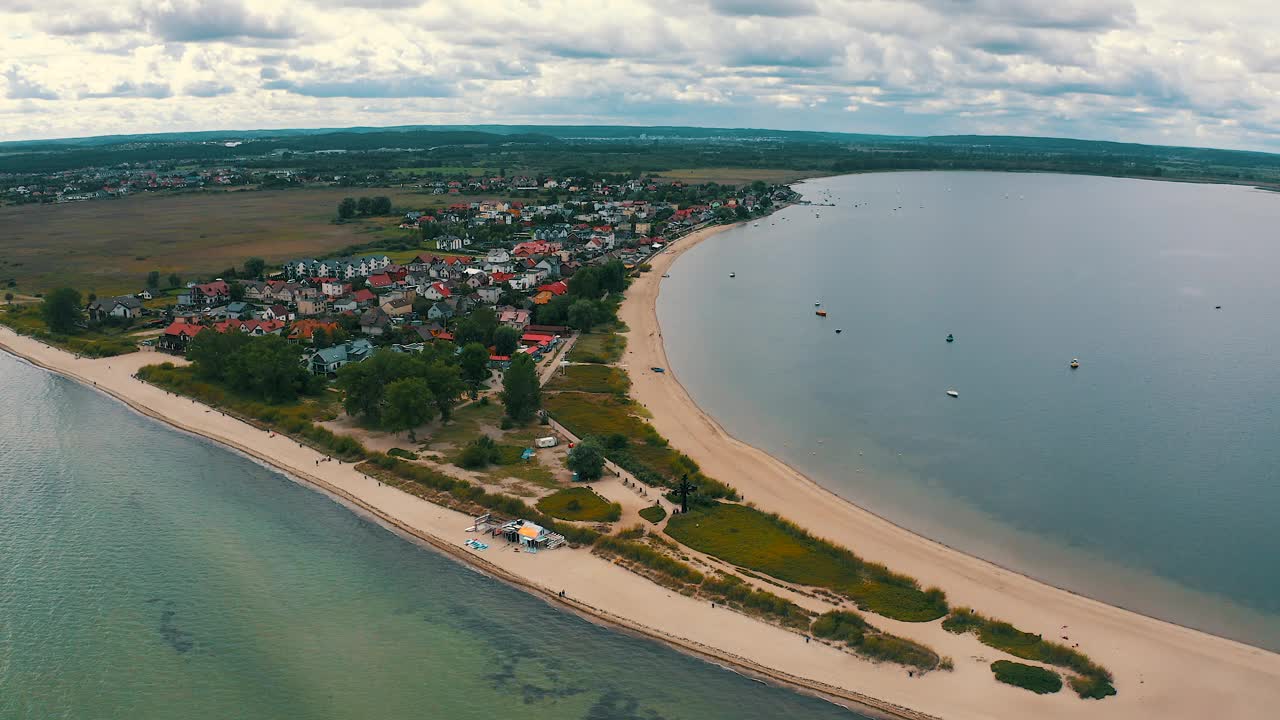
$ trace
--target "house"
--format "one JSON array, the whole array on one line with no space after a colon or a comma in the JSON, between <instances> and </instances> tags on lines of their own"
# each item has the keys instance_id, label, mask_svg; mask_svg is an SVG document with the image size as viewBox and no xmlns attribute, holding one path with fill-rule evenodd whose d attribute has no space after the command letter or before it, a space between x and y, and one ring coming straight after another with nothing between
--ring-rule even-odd
<instances>
[{"instance_id":1,"label":"house","mask_svg":"<svg viewBox=\"0 0 1280 720\"><path fill-rule=\"evenodd\" d=\"M132 319L142 314L142 302L135 296L119 296L108 298L100 298L89 304L88 311L91 321L101 321L109 318Z\"/></svg>"},{"instance_id":2,"label":"house","mask_svg":"<svg viewBox=\"0 0 1280 720\"><path fill-rule=\"evenodd\" d=\"M332 308L335 313L354 313L360 307L354 298L341 298L336 300L332 304Z\"/></svg>"},{"instance_id":3,"label":"house","mask_svg":"<svg viewBox=\"0 0 1280 720\"><path fill-rule=\"evenodd\" d=\"M152 300L154 297L149 289L144 289L135 295L138 299L145 300Z\"/></svg>"},{"instance_id":4,"label":"house","mask_svg":"<svg viewBox=\"0 0 1280 720\"><path fill-rule=\"evenodd\" d=\"M198 333L206 328L201 325L189 322L183 319L179 319L170 324L163 332L157 340L157 347L165 351L184 354L190 342Z\"/></svg>"},{"instance_id":5,"label":"house","mask_svg":"<svg viewBox=\"0 0 1280 720\"><path fill-rule=\"evenodd\" d=\"M376 302L378 297L370 290L366 288L361 289L352 294L351 299L359 305L359 306L364 307Z\"/></svg>"},{"instance_id":6,"label":"house","mask_svg":"<svg viewBox=\"0 0 1280 720\"><path fill-rule=\"evenodd\" d=\"M230 299L230 289L228 284L220 279L209 283L197 284L190 287L191 304L200 304L209 306L223 303Z\"/></svg>"},{"instance_id":7,"label":"house","mask_svg":"<svg viewBox=\"0 0 1280 720\"><path fill-rule=\"evenodd\" d=\"M261 302L269 300L268 293L269 287L268 282L248 280L240 283L244 291L244 297L246 301Z\"/></svg>"},{"instance_id":8,"label":"house","mask_svg":"<svg viewBox=\"0 0 1280 720\"><path fill-rule=\"evenodd\" d=\"M379 336L385 333L391 324L391 319L389 315L380 308L372 308L365 311L361 316L359 321L361 330L365 335Z\"/></svg>"},{"instance_id":9,"label":"house","mask_svg":"<svg viewBox=\"0 0 1280 720\"><path fill-rule=\"evenodd\" d=\"M511 256L507 250L502 248L494 248L489 250L485 257L485 262L491 264L505 264L510 262Z\"/></svg>"},{"instance_id":10,"label":"house","mask_svg":"<svg viewBox=\"0 0 1280 720\"><path fill-rule=\"evenodd\" d=\"M268 335L277 335L281 333L285 325L284 321L276 320L264 320L250 319L244 320L231 319L213 324L213 329L223 333L236 331L257 337Z\"/></svg>"},{"instance_id":11,"label":"house","mask_svg":"<svg viewBox=\"0 0 1280 720\"><path fill-rule=\"evenodd\" d=\"M392 317L400 317L413 312L413 301L406 298L389 299L382 303L380 307L386 314Z\"/></svg>"},{"instance_id":12,"label":"house","mask_svg":"<svg viewBox=\"0 0 1280 720\"><path fill-rule=\"evenodd\" d=\"M297 316L310 316L322 314L325 310L325 301L318 299L302 298L297 301Z\"/></svg>"},{"instance_id":13,"label":"house","mask_svg":"<svg viewBox=\"0 0 1280 720\"><path fill-rule=\"evenodd\" d=\"M390 287L395 283L389 274L383 273L368 276L367 281L368 287L375 289L385 289Z\"/></svg>"},{"instance_id":14,"label":"house","mask_svg":"<svg viewBox=\"0 0 1280 720\"><path fill-rule=\"evenodd\" d=\"M529 324L531 317L530 311L525 309L512 307L499 308L499 322L505 325L508 325L520 330Z\"/></svg>"},{"instance_id":15,"label":"house","mask_svg":"<svg viewBox=\"0 0 1280 720\"><path fill-rule=\"evenodd\" d=\"M322 330L327 334L332 335L339 327L338 323L330 321L323 321L311 319L299 320L293 324L287 336L291 340L302 340L309 341L317 330Z\"/></svg>"},{"instance_id":16,"label":"house","mask_svg":"<svg viewBox=\"0 0 1280 720\"><path fill-rule=\"evenodd\" d=\"M500 299L502 290L499 286L493 285L488 285L476 288L476 294L481 302L488 304L496 304Z\"/></svg>"},{"instance_id":17,"label":"house","mask_svg":"<svg viewBox=\"0 0 1280 720\"><path fill-rule=\"evenodd\" d=\"M446 321L454 316L455 312L454 308L443 302L437 302L431 306L428 312L428 319L433 320L444 320Z\"/></svg>"},{"instance_id":18,"label":"house","mask_svg":"<svg viewBox=\"0 0 1280 720\"><path fill-rule=\"evenodd\" d=\"M438 301L447 299L452 295L452 291L442 283L437 282L429 285L422 290L421 296L428 300Z\"/></svg>"},{"instance_id":19,"label":"house","mask_svg":"<svg viewBox=\"0 0 1280 720\"><path fill-rule=\"evenodd\" d=\"M259 314L260 318L264 320L271 320L290 321L294 319L294 315L285 306L277 304L263 309Z\"/></svg>"},{"instance_id":20,"label":"house","mask_svg":"<svg viewBox=\"0 0 1280 720\"><path fill-rule=\"evenodd\" d=\"M360 338L349 342L315 351L307 358L307 368L314 374L333 374L344 365L354 362L360 362L372 355L375 347L366 339Z\"/></svg>"},{"instance_id":21,"label":"house","mask_svg":"<svg viewBox=\"0 0 1280 720\"><path fill-rule=\"evenodd\" d=\"M555 282L537 287L540 292L549 292L553 295L557 296L564 295L568 292L568 287L566 283L562 281Z\"/></svg>"},{"instance_id":22,"label":"house","mask_svg":"<svg viewBox=\"0 0 1280 720\"><path fill-rule=\"evenodd\" d=\"M545 305L549 303L554 296L550 291L540 291L532 297L532 302L537 305Z\"/></svg>"}]
</instances>

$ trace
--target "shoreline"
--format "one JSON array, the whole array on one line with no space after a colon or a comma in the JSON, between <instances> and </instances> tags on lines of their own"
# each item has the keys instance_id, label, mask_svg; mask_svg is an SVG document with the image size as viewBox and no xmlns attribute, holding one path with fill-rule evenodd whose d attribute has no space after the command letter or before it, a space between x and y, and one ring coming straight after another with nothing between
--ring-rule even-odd
<instances>
[{"instance_id":1,"label":"shoreline","mask_svg":"<svg viewBox=\"0 0 1280 720\"><path fill-rule=\"evenodd\" d=\"M922 585L941 585L953 607L967 605L1028 630L1052 637L1055 627L1069 627L1071 641L1115 674L1118 697L1091 702L1086 717L1111 717L1110 705L1120 705L1141 686L1151 686L1153 668L1186 671L1185 681L1170 676L1167 704L1158 709L1162 717L1201 716L1189 706L1202 703L1205 714L1240 705L1244 697L1259 687L1237 676L1222 677L1211 689L1224 695L1219 705L1207 700L1209 686L1190 687L1194 678L1229 663L1262 674L1272 686L1280 684L1280 654L1108 604L987 561L915 533L834 493L783 461L732 436L716 419L699 407L668 364L656 304L663 276L685 251L737 224L676 243L650 260L652 269L633 284L619 316L628 326L627 367L666 367L665 374L632 373L631 397L652 412L654 427L712 476L727 481L760 509L780 515L862 555L919 579ZM1248 703L1250 710L1239 717L1263 717L1277 694L1271 693L1272 700ZM916 640L908 624L894 624L877 617L875 621ZM1144 717L1131 709L1115 717ZM1135 658L1148 658L1150 665L1135 664ZM1046 616L1057 616L1063 622L1046 622Z\"/></svg>"},{"instance_id":2,"label":"shoreline","mask_svg":"<svg viewBox=\"0 0 1280 720\"><path fill-rule=\"evenodd\" d=\"M817 680L792 674L703 642L666 632L568 595L564 596L530 577L493 562L418 525L412 524L338 485L267 454L262 449L186 424L172 414L160 412L126 393L104 385L70 369L66 363L49 362L50 357L14 345L29 343L71 360L73 355L0 325L0 350L27 364L78 383L126 406L129 410L176 431L207 441L281 474L292 481L322 494L362 519L374 523L408 541L441 554L480 573L529 594L562 611L568 611L589 622L639 638L661 643L675 650L759 682L816 697L875 720L938 720L938 717ZM437 511L442 517L455 516L458 523L471 522L470 517L389 488L383 488ZM130 363L133 368L152 363L151 353L139 352L130 355L96 359L73 359L106 365L106 361L142 357L149 361ZM661 594L670 596L669 592L605 560L588 555L591 559L654 587ZM261 435L264 431L220 413L219 417ZM366 478L366 484L378 482L354 470L354 465L338 464ZM140 381L134 381L165 396L166 392ZM293 439L276 434L277 439L295 445ZM183 404L190 398L170 396L175 402ZM306 446L305 451L323 458L322 454Z\"/></svg>"},{"instance_id":3,"label":"shoreline","mask_svg":"<svg viewBox=\"0 0 1280 720\"><path fill-rule=\"evenodd\" d=\"M595 623L654 640L752 678L823 698L871 717L1021 720L1025 718L1198 718L1211 713L1228 717L1268 717L1280 701L1280 655L1140 616L1062 591L946 548L859 509L763 452L735 440L694 404L677 380L637 372L633 377L633 396L654 410L653 425L713 476L725 479L764 510L775 511L867 557L946 589L954 604L968 604L1037 633L1056 628L1048 618L1065 618L1083 649L1114 672L1120 695L1103 701L1084 701L1067 692L1042 697L995 681L987 665L1006 654L942 630L937 622L916 624L873 618L882 629L917 640L956 660L956 670L912 678L899 666L873 663L819 643L807 646L795 633L684 597L579 548L530 555L493 549L484 555L462 547L471 518L378 483L345 463L315 463L323 454L132 378L136 368L174 358L143 352L103 359L78 358L0 326L0 347L36 366L97 389L143 415L243 454L329 496L365 519ZM655 307L662 272L686 250L735 226L710 226L679 239L649 260L653 267L629 289L621 312L628 327L628 358L652 349L665 365ZM650 328L656 343L643 341ZM855 531L833 535L832 528Z\"/></svg>"}]
</instances>

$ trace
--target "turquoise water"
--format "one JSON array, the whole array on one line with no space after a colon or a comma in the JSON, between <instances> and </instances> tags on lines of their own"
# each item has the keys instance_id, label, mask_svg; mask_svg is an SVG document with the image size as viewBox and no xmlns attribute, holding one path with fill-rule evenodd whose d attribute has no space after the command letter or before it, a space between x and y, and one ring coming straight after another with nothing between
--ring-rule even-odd
<instances>
[{"instance_id":1,"label":"turquoise water","mask_svg":"<svg viewBox=\"0 0 1280 720\"><path fill-rule=\"evenodd\" d=\"M756 682L654 643L598 627L408 542L276 473L202 440L174 432L94 392L0 354L0 719L68 718L587 718L591 719L857 717L828 703Z\"/></svg>"},{"instance_id":2,"label":"turquoise water","mask_svg":"<svg viewBox=\"0 0 1280 720\"><path fill-rule=\"evenodd\" d=\"M1280 645L1280 377L1276 360L1280 345L1280 195L1247 188L1054 175L979 173L893 173L824 179L799 186L807 200L832 199L836 207L793 207L756 225L733 229L684 254L663 283L658 310L673 371L697 401L737 436L780 457L838 493L923 534L1092 597L1273 649ZM818 300L831 313L824 320L813 315Z\"/></svg>"}]
</instances>

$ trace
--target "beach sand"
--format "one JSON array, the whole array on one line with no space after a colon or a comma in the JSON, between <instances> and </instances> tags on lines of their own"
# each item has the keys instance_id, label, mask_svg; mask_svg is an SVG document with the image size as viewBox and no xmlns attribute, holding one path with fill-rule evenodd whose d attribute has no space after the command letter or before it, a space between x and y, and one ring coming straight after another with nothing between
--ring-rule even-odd
<instances>
[{"instance_id":1,"label":"beach sand","mask_svg":"<svg viewBox=\"0 0 1280 720\"><path fill-rule=\"evenodd\" d=\"M338 461L324 462L321 453L132 378L138 367L175 359L151 351L104 359L78 358L0 326L0 348L97 389L181 430L204 436L271 465L403 535L420 540L491 575L593 619L654 638L738 670L818 693L876 715L969 719L1086 718L1272 718L1280 704L1280 656L1133 614L1058 590L925 540L836 498L766 454L733 440L692 402L672 376L634 373L634 395L654 412L658 429L712 475L732 483L762 508L777 511L866 556L945 588L954 603L965 603L1052 638L1064 633L1115 673L1119 696L1102 701L1083 701L1067 690L1045 697L995 682L987 665L1005 656L970 637L947 634L937 622L917 626L873 617L884 630L916 638L955 660L955 670L911 678L901 666L872 663L746 616L679 595L578 548L532 554L514 551L499 539L484 553L463 547L472 519L386 486ZM631 328L628 361L634 366L665 365L654 308L661 274L681 251L715 233L712 229L679 241L672 252L660 254L629 292L621 313Z\"/></svg>"},{"instance_id":2,"label":"beach sand","mask_svg":"<svg viewBox=\"0 0 1280 720\"><path fill-rule=\"evenodd\" d=\"M655 308L662 278L681 253L725 229L711 228L681 240L649 261L653 269L634 282L619 315L629 328L625 363L632 368L665 367L666 373L632 372L632 396L653 414L653 425L678 449L693 458L707 474L731 484L760 509L777 513L872 560L946 590L951 606L967 605L1055 641L1063 637L1113 672L1119 695L1102 701L1082 701L1067 689L1055 696L1039 697L972 678L976 655L982 657L981 670L990 678L986 665L1006 655L977 643L948 643L936 622L925 627L872 617L885 630L920 640L955 658L955 680L929 675L914 691L930 697L912 697L850 680L848 687L945 717L968 718L1266 718L1280 716L1280 655L1124 610L1053 587L918 536L840 498L768 454L733 438L691 399L668 364Z\"/></svg>"}]
</instances>

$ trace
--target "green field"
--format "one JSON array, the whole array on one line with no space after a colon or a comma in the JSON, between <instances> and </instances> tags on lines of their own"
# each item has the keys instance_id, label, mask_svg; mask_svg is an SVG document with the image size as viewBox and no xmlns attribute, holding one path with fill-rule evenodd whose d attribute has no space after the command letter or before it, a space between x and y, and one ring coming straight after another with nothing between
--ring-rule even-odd
<instances>
[{"instance_id":1,"label":"green field","mask_svg":"<svg viewBox=\"0 0 1280 720\"><path fill-rule=\"evenodd\" d=\"M16 292L33 293L68 286L102 296L135 292L143 288L148 271L159 270L164 283L170 273L178 273L185 280L210 277L255 255L273 263L300 256L318 255L381 238L385 227L396 223L393 217L334 224L336 204L346 196L389 195L397 209L438 207L455 201L444 196L416 193L399 188L309 188L292 190L222 192L214 191L176 195L149 195L57 205L0 206L0 286L15 282Z\"/></svg>"},{"instance_id":2,"label":"green field","mask_svg":"<svg viewBox=\"0 0 1280 720\"><path fill-rule=\"evenodd\" d=\"M598 332L580 335L571 349L566 358L569 362L606 364L615 362L619 360L625 347L625 338L613 332Z\"/></svg>"},{"instance_id":3,"label":"green field","mask_svg":"<svg viewBox=\"0 0 1280 720\"><path fill-rule=\"evenodd\" d=\"M741 567L767 574L783 581L824 588L846 595L862 608L894 619L911 622L926 622L942 617L947 611L945 597L939 589L922 590L914 579L893 573L883 566L865 561L847 550L818 539L780 518L744 505L713 503L705 507L691 508L689 513L675 515L667 522L666 533L683 544Z\"/></svg>"},{"instance_id":4,"label":"green field","mask_svg":"<svg viewBox=\"0 0 1280 720\"><path fill-rule=\"evenodd\" d=\"M608 502L586 487L573 487L559 490L539 500L536 505L538 509L550 516L565 520L595 522L613 522L619 519L622 507L617 503Z\"/></svg>"},{"instance_id":5,"label":"green field","mask_svg":"<svg viewBox=\"0 0 1280 720\"><path fill-rule=\"evenodd\" d=\"M571 365L556 373L545 387L549 390L572 390L591 393L602 393L625 396L630 388L629 378L624 371L605 365Z\"/></svg>"}]
</instances>

